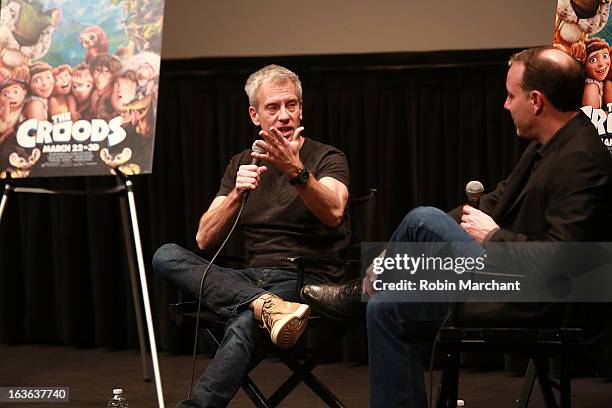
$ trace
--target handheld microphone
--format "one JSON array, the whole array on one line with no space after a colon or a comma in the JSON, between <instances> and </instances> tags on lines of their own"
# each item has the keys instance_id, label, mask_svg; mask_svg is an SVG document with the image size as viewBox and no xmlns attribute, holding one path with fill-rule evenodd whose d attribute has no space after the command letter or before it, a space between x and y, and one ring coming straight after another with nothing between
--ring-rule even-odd
<instances>
[{"instance_id":1,"label":"handheld microphone","mask_svg":"<svg viewBox=\"0 0 612 408\"><path fill-rule=\"evenodd\" d=\"M261 154L265 154L266 152L266 150L261 147L257 145L256 144L256 140L252 145L252 152L258 153ZM258 165L259 163L258 159L254 158L253 157L251 164L254 165Z\"/></svg>"},{"instance_id":2,"label":"handheld microphone","mask_svg":"<svg viewBox=\"0 0 612 408\"><path fill-rule=\"evenodd\" d=\"M257 153L262 154L266 153L266 150L256 144L256 140L252 145L252 152L256 152ZM243 205L247 201L250 191L251 190L245 190L243 193L242 197ZM252 158L251 165L257 165L259 164L259 160L255 158Z\"/></svg>"},{"instance_id":3,"label":"handheld microphone","mask_svg":"<svg viewBox=\"0 0 612 408\"><path fill-rule=\"evenodd\" d=\"M484 191L484 185L479 181L472 180L467 183L465 189L466 194L467 198L467 204L475 208L479 209L479 201Z\"/></svg>"}]
</instances>

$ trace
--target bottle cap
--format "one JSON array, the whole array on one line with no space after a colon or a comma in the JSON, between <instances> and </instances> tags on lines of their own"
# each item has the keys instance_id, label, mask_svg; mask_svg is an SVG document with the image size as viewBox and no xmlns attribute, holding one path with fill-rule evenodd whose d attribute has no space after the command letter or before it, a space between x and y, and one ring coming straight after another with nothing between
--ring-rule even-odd
<instances>
[{"instance_id":1,"label":"bottle cap","mask_svg":"<svg viewBox=\"0 0 612 408\"><path fill-rule=\"evenodd\" d=\"M457 400L457 407L464 407L465 405L465 404L464 400Z\"/></svg>"},{"instance_id":2,"label":"bottle cap","mask_svg":"<svg viewBox=\"0 0 612 408\"><path fill-rule=\"evenodd\" d=\"M119 388L115 388L117 389L113 389L113 394L116 395L122 394L123 389Z\"/></svg>"}]
</instances>

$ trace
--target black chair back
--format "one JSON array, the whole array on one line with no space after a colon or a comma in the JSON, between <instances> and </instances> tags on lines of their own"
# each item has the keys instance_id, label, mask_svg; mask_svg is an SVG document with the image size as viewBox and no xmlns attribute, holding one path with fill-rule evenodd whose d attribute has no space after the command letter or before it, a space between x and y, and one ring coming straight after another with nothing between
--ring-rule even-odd
<instances>
[{"instance_id":1,"label":"black chair back","mask_svg":"<svg viewBox=\"0 0 612 408\"><path fill-rule=\"evenodd\" d=\"M363 242L367 242L372 240L374 235L374 222L376 214L377 198L378 191L375 189L370 189L369 194L350 200L349 207L349 218L352 232L350 244L353 245L357 245Z\"/></svg>"}]
</instances>

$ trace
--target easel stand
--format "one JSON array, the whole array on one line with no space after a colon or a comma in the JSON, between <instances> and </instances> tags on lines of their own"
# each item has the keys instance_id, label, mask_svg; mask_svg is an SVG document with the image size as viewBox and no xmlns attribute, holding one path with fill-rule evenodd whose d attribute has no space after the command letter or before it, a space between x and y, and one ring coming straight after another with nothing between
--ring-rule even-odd
<instances>
[{"instance_id":1,"label":"easel stand","mask_svg":"<svg viewBox=\"0 0 612 408\"><path fill-rule=\"evenodd\" d=\"M143 325L140 294L138 290L137 269L139 276L149 341L159 408L165 408L155 338L144 262L139 229L132 181L124 174L117 170L118 182L117 187L86 192L77 190L55 190L39 188L21 187L12 186L10 178L6 183L0 205L0 224L10 195L12 193L63 195L112 194L118 195L122 220L123 231L129 268L132 293L144 376L145 381L150 382L149 366L147 359L146 339Z\"/></svg>"}]
</instances>

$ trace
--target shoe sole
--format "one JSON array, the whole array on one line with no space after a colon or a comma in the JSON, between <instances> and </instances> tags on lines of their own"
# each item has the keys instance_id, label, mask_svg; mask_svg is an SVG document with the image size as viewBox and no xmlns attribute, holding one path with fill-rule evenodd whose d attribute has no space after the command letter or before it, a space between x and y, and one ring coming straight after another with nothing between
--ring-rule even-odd
<instances>
[{"instance_id":1,"label":"shoe sole","mask_svg":"<svg viewBox=\"0 0 612 408\"><path fill-rule=\"evenodd\" d=\"M277 321L274 325L271 335L272 342L277 346L281 348L288 348L293 347L301 335L305 330L307 325L310 312L310 306L302 304L296 310L284 318Z\"/></svg>"}]
</instances>

